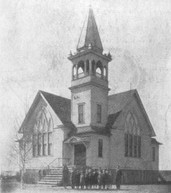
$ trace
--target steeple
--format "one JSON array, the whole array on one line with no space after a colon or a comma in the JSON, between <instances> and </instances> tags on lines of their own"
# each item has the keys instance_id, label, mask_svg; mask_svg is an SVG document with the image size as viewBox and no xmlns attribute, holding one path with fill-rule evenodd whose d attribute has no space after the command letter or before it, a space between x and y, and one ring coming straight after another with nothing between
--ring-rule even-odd
<instances>
[{"instance_id":1,"label":"steeple","mask_svg":"<svg viewBox=\"0 0 171 193\"><path fill-rule=\"evenodd\" d=\"M87 22L84 22L83 26L79 39L77 47L77 50L82 51L80 50L85 50L87 48L91 47L100 52L103 52L103 48L99 33L97 25L95 20L93 11L91 7L89 8L89 12Z\"/></svg>"},{"instance_id":2,"label":"steeple","mask_svg":"<svg viewBox=\"0 0 171 193\"><path fill-rule=\"evenodd\" d=\"M108 84L108 64L111 60L111 55L103 53L103 48L102 44L97 27L92 9L90 7L88 17L87 24L84 23L79 40L77 47L76 53L72 54L72 51L68 59L73 63L72 70L71 93L71 119L72 121L80 132L84 131L82 127L86 128L86 132L91 130L95 127L104 128L107 121L108 111L108 93L109 89Z\"/></svg>"}]
</instances>

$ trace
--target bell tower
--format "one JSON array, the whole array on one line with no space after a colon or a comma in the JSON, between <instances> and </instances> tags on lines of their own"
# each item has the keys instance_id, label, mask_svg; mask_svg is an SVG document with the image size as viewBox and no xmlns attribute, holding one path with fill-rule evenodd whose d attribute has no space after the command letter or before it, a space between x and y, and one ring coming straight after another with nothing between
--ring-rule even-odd
<instances>
[{"instance_id":1,"label":"bell tower","mask_svg":"<svg viewBox=\"0 0 171 193\"><path fill-rule=\"evenodd\" d=\"M90 7L89 10L87 22L84 23L78 43L76 53L72 54L71 52L68 58L73 63L72 70L72 80L70 90L71 88L71 119L77 128L77 129L81 130L84 128L88 128L88 130L92 130L95 128L102 128L106 125L108 113L108 90L109 92L108 83L108 64L111 60L111 54L103 54L103 48L102 44L92 9Z\"/></svg>"}]
</instances>

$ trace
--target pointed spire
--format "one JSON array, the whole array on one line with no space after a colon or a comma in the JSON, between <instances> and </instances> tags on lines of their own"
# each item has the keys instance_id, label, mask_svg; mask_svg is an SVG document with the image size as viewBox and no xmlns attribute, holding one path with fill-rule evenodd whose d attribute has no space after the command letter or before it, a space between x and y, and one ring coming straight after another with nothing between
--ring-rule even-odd
<instances>
[{"instance_id":1,"label":"pointed spire","mask_svg":"<svg viewBox=\"0 0 171 193\"><path fill-rule=\"evenodd\" d=\"M90 6L88 16L87 25L85 25L85 21L81 32L81 34L78 42L77 49L78 50L84 50L87 49L85 48L90 49L91 46L91 48L101 52L103 52L103 48L101 40L99 34L96 22L94 16L92 8Z\"/></svg>"}]
</instances>

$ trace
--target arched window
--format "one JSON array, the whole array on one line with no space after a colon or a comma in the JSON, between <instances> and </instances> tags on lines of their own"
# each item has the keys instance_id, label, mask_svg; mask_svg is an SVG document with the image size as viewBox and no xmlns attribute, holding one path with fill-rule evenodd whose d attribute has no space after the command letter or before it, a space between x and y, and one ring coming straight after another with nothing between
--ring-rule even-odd
<instances>
[{"instance_id":1,"label":"arched window","mask_svg":"<svg viewBox=\"0 0 171 193\"><path fill-rule=\"evenodd\" d=\"M106 77L107 75L107 71L105 66L104 69L103 74L104 72L103 76Z\"/></svg>"},{"instance_id":2,"label":"arched window","mask_svg":"<svg viewBox=\"0 0 171 193\"><path fill-rule=\"evenodd\" d=\"M89 60L86 60L86 73L89 74Z\"/></svg>"},{"instance_id":3,"label":"arched window","mask_svg":"<svg viewBox=\"0 0 171 193\"><path fill-rule=\"evenodd\" d=\"M78 64L77 71L78 69L78 78L80 78L84 76L84 62L82 61L81 60Z\"/></svg>"},{"instance_id":4,"label":"arched window","mask_svg":"<svg viewBox=\"0 0 171 193\"><path fill-rule=\"evenodd\" d=\"M40 156L51 155L52 153L52 131L54 126L53 125L53 120L51 114L45 109L47 108L42 107L42 109L38 112L33 130L32 143L33 147L32 145L33 153L33 157Z\"/></svg>"},{"instance_id":5,"label":"arched window","mask_svg":"<svg viewBox=\"0 0 171 193\"><path fill-rule=\"evenodd\" d=\"M92 62L92 74L95 74L96 68L96 64L94 60Z\"/></svg>"},{"instance_id":6,"label":"arched window","mask_svg":"<svg viewBox=\"0 0 171 193\"><path fill-rule=\"evenodd\" d=\"M102 77L103 73L103 66L101 62L99 60L96 65L96 76L98 77Z\"/></svg>"},{"instance_id":7,"label":"arched window","mask_svg":"<svg viewBox=\"0 0 171 193\"><path fill-rule=\"evenodd\" d=\"M77 78L76 77L76 66L74 66L73 69L73 79Z\"/></svg>"},{"instance_id":8,"label":"arched window","mask_svg":"<svg viewBox=\"0 0 171 193\"><path fill-rule=\"evenodd\" d=\"M141 157L141 142L140 129L137 118L133 113L129 112L126 117L125 124L125 156L128 157Z\"/></svg>"}]
</instances>

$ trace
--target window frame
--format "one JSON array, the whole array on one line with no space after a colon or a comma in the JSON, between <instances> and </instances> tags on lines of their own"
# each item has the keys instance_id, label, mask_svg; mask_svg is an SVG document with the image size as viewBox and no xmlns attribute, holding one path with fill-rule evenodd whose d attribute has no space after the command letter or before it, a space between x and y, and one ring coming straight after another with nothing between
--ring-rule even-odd
<instances>
[{"instance_id":1,"label":"window frame","mask_svg":"<svg viewBox=\"0 0 171 193\"><path fill-rule=\"evenodd\" d=\"M131 112L128 112L125 121L125 133L124 137L125 149L125 154L124 152L125 157L136 158L141 158L141 134L139 125L137 119L136 115Z\"/></svg>"},{"instance_id":2,"label":"window frame","mask_svg":"<svg viewBox=\"0 0 171 193\"><path fill-rule=\"evenodd\" d=\"M85 109L84 111L85 107L85 103L79 103L78 106L78 124L84 124L85 122ZM82 110L81 108L82 106Z\"/></svg>"},{"instance_id":3,"label":"window frame","mask_svg":"<svg viewBox=\"0 0 171 193\"><path fill-rule=\"evenodd\" d=\"M97 107L97 121L96 119L97 123L101 124L99 123L102 123L102 104L97 104L96 109Z\"/></svg>"},{"instance_id":4,"label":"window frame","mask_svg":"<svg viewBox=\"0 0 171 193\"><path fill-rule=\"evenodd\" d=\"M98 158L103 158L103 139L98 139Z\"/></svg>"}]
</instances>

